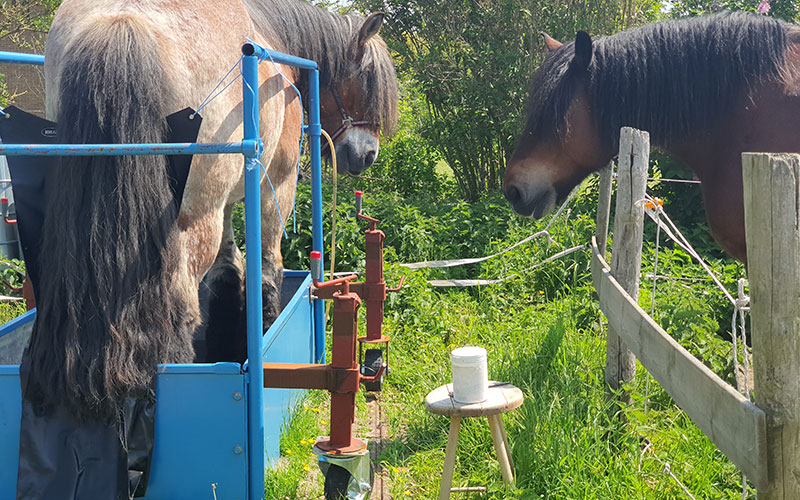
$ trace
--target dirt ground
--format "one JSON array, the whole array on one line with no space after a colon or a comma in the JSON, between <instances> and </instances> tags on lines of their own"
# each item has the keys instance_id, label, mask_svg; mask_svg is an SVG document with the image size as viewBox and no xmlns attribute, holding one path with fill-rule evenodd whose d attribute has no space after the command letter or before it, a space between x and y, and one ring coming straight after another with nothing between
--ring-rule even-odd
<instances>
[{"instance_id":1,"label":"dirt ground","mask_svg":"<svg viewBox=\"0 0 800 500\"><path fill-rule=\"evenodd\" d=\"M367 398L369 425L369 447L373 468L375 472L371 500L391 500L392 498L389 492L388 475L387 471L381 468L379 458L387 437L387 426L383 416L381 404L381 393L368 393Z\"/></svg>"}]
</instances>

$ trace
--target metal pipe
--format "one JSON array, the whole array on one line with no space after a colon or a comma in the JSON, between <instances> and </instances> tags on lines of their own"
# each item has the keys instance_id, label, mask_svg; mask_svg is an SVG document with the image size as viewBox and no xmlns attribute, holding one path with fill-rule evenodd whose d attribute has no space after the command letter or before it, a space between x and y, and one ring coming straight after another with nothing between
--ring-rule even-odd
<instances>
[{"instance_id":1,"label":"metal pipe","mask_svg":"<svg viewBox=\"0 0 800 500\"><path fill-rule=\"evenodd\" d=\"M245 236L250 257L246 259L246 310L248 365L248 428L249 500L263 500L265 495L264 486L264 466L265 462L264 445L263 397L262 342L263 331L261 237L260 168L260 150L255 153L251 152L245 153ZM258 56L247 54L248 44L243 47L243 100L244 140L259 140L259 103Z\"/></svg>"},{"instance_id":2,"label":"metal pipe","mask_svg":"<svg viewBox=\"0 0 800 500\"><path fill-rule=\"evenodd\" d=\"M28 64L33 65L44 65L44 56L42 55L12 52L0 51L0 63Z\"/></svg>"},{"instance_id":3,"label":"metal pipe","mask_svg":"<svg viewBox=\"0 0 800 500\"><path fill-rule=\"evenodd\" d=\"M162 143L140 144L116 144L46 145L38 144L0 145L0 155L13 156L87 156L160 155L183 155L206 154L237 153L247 155L253 155L259 149L258 141L245 139L240 143L211 143L207 144L193 143Z\"/></svg>"},{"instance_id":4,"label":"metal pipe","mask_svg":"<svg viewBox=\"0 0 800 500\"><path fill-rule=\"evenodd\" d=\"M245 56L254 56L261 60L268 58L276 63L288 65L308 70L317 70L318 66L316 62L311 60L306 59L266 49L254 43L250 42L243 45L242 51Z\"/></svg>"},{"instance_id":5,"label":"metal pipe","mask_svg":"<svg viewBox=\"0 0 800 500\"><path fill-rule=\"evenodd\" d=\"M312 185L312 250L320 252L320 259L324 263L323 240L322 200L321 187L321 151L320 146L321 128L319 106L319 71L315 69L309 72L309 120L308 129L311 157ZM324 301L316 300L313 304L315 344L315 361L319 363L325 363L325 330Z\"/></svg>"}]
</instances>

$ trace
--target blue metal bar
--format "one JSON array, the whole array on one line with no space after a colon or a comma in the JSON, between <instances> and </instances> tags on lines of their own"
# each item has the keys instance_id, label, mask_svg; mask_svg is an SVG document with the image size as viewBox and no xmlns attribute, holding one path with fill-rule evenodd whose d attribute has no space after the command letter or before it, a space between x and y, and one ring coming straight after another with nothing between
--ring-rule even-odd
<instances>
[{"instance_id":1,"label":"blue metal bar","mask_svg":"<svg viewBox=\"0 0 800 500\"><path fill-rule=\"evenodd\" d=\"M138 144L96 144L74 145L49 145L33 144L11 145L0 145L0 155L13 156L112 156L135 155L177 155L218 154L225 153L254 154L258 148L258 140L246 140L239 143L170 143Z\"/></svg>"},{"instance_id":2,"label":"blue metal bar","mask_svg":"<svg viewBox=\"0 0 800 500\"><path fill-rule=\"evenodd\" d=\"M310 139L312 182L312 249L320 252L322 262L324 262L323 245L324 247L323 232L321 182L321 150L320 145L321 129L319 105L319 71L315 69L309 72L309 123L307 128ZM325 363L325 328L324 301L316 300L313 305L315 346L315 358L317 363Z\"/></svg>"},{"instance_id":3,"label":"blue metal bar","mask_svg":"<svg viewBox=\"0 0 800 500\"><path fill-rule=\"evenodd\" d=\"M248 464L249 500L263 500L265 495L264 486L264 466L265 462L264 443L263 398L262 342L263 330L261 239L260 165L259 158L260 152L245 154L245 236L249 255L246 259L246 309L248 364ZM249 53L243 46L243 100L244 140L259 140L259 102L258 57Z\"/></svg>"},{"instance_id":4,"label":"blue metal bar","mask_svg":"<svg viewBox=\"0 0 800 500\"><path fill-rule=\"evenodd\" d=\"M0 63L28 64L35 65L44 65L44 56L42 55L21 53L0 51Z\"/></svg>"},{"instance_id":5,"label":"blue metal bar","mask_svg":"<svg viewBox=\"0 0 800 500\"><path fill-rule=\"evenodd\" d=\"M288 65L309 70L317 70L318 66L316 62L311 60L306 59L266 49L252 42L244 45L242 49L244 55L247 56L251 55L255 56L260 60L268 58L272 59L276 63Z\"/></svg>"}]
</instances>

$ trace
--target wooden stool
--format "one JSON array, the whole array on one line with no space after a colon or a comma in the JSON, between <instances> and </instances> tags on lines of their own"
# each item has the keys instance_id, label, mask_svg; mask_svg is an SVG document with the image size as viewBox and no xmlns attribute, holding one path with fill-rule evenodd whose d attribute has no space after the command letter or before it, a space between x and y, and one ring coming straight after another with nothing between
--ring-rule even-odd
<instances>
[{"instance_id":1,"label":"wooden stool","mask_svg":"<svg viewBox=\"0 0 800 500\"><path fill-rule=\"evenodd\" d=\"M470 491L483 490L486 488L451 488L454 471L458 436L462 417L487 417L497 458L500 465L504 482L514 484L514 466L509 450L509 446L501 416L501 414L519 407L523 401L523 395L520 389L510 384L489 381L488 398L483 403L464 404L456 402L452 396L452 384L446 384L430 392L425 399L425 409L434 414L450 416L451 420L442 477L440 485L439 500L449 499L451 491Z\"/></svg>"}]
</instances>

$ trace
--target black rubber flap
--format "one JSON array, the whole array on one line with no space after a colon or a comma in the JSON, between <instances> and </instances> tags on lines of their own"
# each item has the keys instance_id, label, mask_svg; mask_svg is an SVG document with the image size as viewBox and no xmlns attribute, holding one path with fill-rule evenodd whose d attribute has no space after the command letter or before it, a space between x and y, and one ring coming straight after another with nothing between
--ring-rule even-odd
<instances>
[{"instance_id":1,"label":"black rubber flap","mask_svg":"<svg viewBox=\"0 0 800 500\"><path fill-rule=\"evenodd\" d=\"M149 389L147 394L132 394L125 400L125 408L118 422L81 421L62 408L43 406L32 402L25 397L28 358L26 350L20 369L23 394L17 491L17 500L119 500L145 496L153 451L155 414L154 387ZM59 158L39 156L9 156L8 160L14 194L19 232L27 267L35 293L39 280L48 278L40 276L36 264L48 194L47 179L51 168L58 168ZM0 119L0 138L4 144L58 144L54 123L24 112L13 106L5 109L9 116ZM167 117L169 132L166 142L196 142L202 119L188 108ZM169 177L176 205L180 206L192 159L191 155L169 156Z\"/></svg>"},{"instance_id":2,"label":"black rubber flap","mask_svg":"<svg viewBox=\"0 0 800 500\"><path fill-rule=\"evenodd\" d=\"M21 423L17 491L17 500L122 500L145 495L149 476L154 443L155 400L150 394L138 394L126 398L121 422L80 421L60 407L44 407L23 397ZM25 386L27 362L24 358L21 370L22 385Z\"/></svg>"},{"instance_id":3,"label":"black rubber flap","mask_svg":"<svg viewBox=\"0 0 800 500\"><path fill-rule=\"evenodd\" d=\"M37 260L47 196L46 191L46 181L50 168L55 168L59 163L58 157L34 156L7 156L10 171L20 237L26 268L31 280L35 296L39 277ZM7 116L0 118L0 140L5 144L57 144L56 124L11 106L5 109ZM202 120L200 114L190 118L195 112L190 107L167 116L166 120L169 132L166 141L175 143L196 142ZM168 155L170 186L175 197L175 202L180 206L193 155Z\"/></svg>"}]
</instances>

